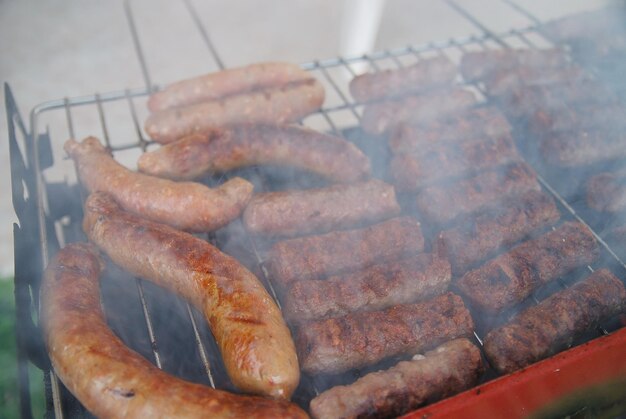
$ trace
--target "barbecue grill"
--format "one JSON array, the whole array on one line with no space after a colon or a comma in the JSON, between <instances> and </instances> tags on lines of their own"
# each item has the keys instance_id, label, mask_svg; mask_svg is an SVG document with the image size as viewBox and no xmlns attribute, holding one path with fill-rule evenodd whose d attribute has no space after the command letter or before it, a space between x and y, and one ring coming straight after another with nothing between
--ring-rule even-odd
<instances>
[{"instance_id":1,"label":"barbecue grill","mask_svg":"<svg viewBox=\"0 0 626 419\"><path fill-rule=\"evenodd\" d=\"M63 117L68 138L76 138L83 121L97 119L101 127L100 136L119 161L132 162L153 145L141 130L144 98L160 88L152 83L131 7L127 2L126 12L146 86L141 88L56 100L40 104L32 110L28 127L19 113L9 85L5 86L8 117L12 175L12 197L19 224L14 226L16 307L21 409L23 417L31 417L26 360L44 371L48 416L58 418L90 415L67 390L52 372L37 322L39 286L43 270L49 259L66 243L85 240L81 227L84 192L76 182L73 164L54 152L67 137L53 136L44 128L50 119ZM185 379L236 392L226 375L217 347L202 315L184 301L110 265L102 282L102 302L110 327L131 347L162 369ZM479 387L416 412L414 416L463 413L486 414L494 411L507 416L521 416L578 387L625 375L626 329L615 319L575 341L573 349L513 374L499 378L495 370L488 368ZM537 48L550 44L542 34L541 22L515 3L503 1L533 21L534 25L495 34L466 10L451 0L448 4L481 31L481 35L390 49L356 57L342 57L312 61L301 65L326 85L328 96L325 107L302 123L356 141L373 160L386 160L387 152L381 141L363 136L358 127L363 107L351 101L346 82L354 74L353 65L365 63L374 71L405 66L429 56L446 55L454 58L467 51L480 49L522 47ZM264 265L268 244L248 235L237 220L225 229L202 237L238 259L253 271L276 298L275 292ZM615 251L594 232L603 249L600 262L574 273L537 292L526 304L533 304L600 267L609 267L622 281L626 276L625 255ZM601 221L577 208L579 204L560 195L561 183L552 181L553 173L547 168L535 166L542 188L554 197L565 220L578 220L594 229ZM332 385L350 382L373 369L369 368L333 377L304 377L292 400L306 408L311 398ZM286 181L283 175L253 167L243 174L254 181L257 190L279 189ZM189 2L185 2L218 68L225 68L206 30ZM132 140L112 133L112 122L131 126L136 135ZM63 180L47 179L45 170L54 165L68 166ZM484 331L479 323L474 333L474 342L481 348ZM467 84L486 101L481 84ZM220 182L220 178L205 178L209 185ZM296 178L300 186L310 186Z\"/></svg>"}]
</instances>

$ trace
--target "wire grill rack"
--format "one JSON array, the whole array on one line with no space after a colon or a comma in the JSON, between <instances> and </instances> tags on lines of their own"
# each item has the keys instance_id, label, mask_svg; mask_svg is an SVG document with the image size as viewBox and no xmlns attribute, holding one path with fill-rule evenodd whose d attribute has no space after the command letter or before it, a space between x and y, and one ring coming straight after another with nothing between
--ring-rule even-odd
<instances>
[{"instance_id":1,"label":"wire grill rack","mask_svg":"<svg viewBox=\"0 0 626 419\"><path fill-rule=\"evenodd\" d=\"M61 384L50 367L38 328L32 318L37 316L39 283L43 266L47 265L49 257L67 242L84 239L80 226L85 192L76 183L71 163L59 156L50 135L48 116L63 114L64 131L74 139L83 120L97 121L101 130L100 136L118 160L131 165L138 155L154 145L142 130L140 121L145 110L145 98L160 87L153 83L145 58L131 3L126 1L125 10L146 87L46 102L34 108L30 115L30 132L19 116L13 97L7 85L7 98L13 178L13 201L21 225L15 225L16 273L16 293L18 313L18 349L20 360L30 360L46 372L48 415L58 418L89 415ZM216 345L201 314L185 302L169 295L153 285L111 267L102 286L102 300L109 324L127 344L153 362L158 368L213 387L235 391L225 374ZM502 1L534 22L532 26L495 34L459 4L448 0L448 5L480 30L481 35L384 50L357 57L340 57L308 62L301 65L324 83L329 94L324 108L302 123L350 139L361 118L362 106L352 101L347 91L347 81L355 75L354 65L366 63L372 71L406 66L428 57L444 55L454 60L469 50L520 47L541 48L551 44L541 33L541 22L511 0ZM272 294L277 297L264 265L264 245L246 234L240 223L236 222L227 229L204 237L210 242L238 257L259 276ZM330 379L304 378L293 400L306 407L310 398L332 383L352 381L366 370ZM184 4L218 68L223 69L225 65L192 3L184 0ZM570 204L540 175L540 183L558 202L563 216L587 224ZM622 277L626 277L626 267L620 258L595 232L606 256L598 265L610 265ZM28 377L22 367L20 374L23 417L30 417ZM385 158L384 151L377 148L378 142L365 139L359 144L374 158ZM63 180L55 181L47 176L46 169L53 165L67 165ZM263 189L267 187L267 174L256 168L246 174L254 177ZM609 333L619 325L610 324L591 332L582 341ZM113 133L112 122L119 126L121 118L135 138ZM565 287L586 273L581 271L558 282L557 287ZM465 85L476 91L484 101L488 101L480 84ZM144 329L139 333L130 333L128 323ZM474 332L476 343L482 346L482 331ZM543 296L539 293L533 297L535 304ZM180 347L185 347L184 358L180 356ZM491 370L485 380L497 375ZM211 184L221 179L206 179ZM588 266L586 274L595 268Z\"/></svg>"}]
</instances>

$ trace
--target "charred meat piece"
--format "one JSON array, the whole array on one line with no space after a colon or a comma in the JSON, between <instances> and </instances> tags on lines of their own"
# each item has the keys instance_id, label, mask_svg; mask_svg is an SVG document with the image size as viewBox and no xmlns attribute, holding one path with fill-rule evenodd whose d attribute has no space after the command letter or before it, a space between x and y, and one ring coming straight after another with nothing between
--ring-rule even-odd
<instances>
[{"instance_id":1,"label":"charred meat piece","mask_svg":"<svg viewBox=\"0 0 626 419\"><path fill-rule=\"evenodd\" d=\"M566 132L557 132L543 138L540 145L541 154L546 162L561 167L567 167L588 166L596 163L615 160L626 156L626 134L622 131L609 131L597 128L590 130L577 130Z\"/></svg>"},{"instance_id":2,"label":"charred meat piece","mask_svg":"<svg viewBox=\"0 0 626 419\"><path fill-rule=\"evenodd\" d=\"M416 254L424 250L424 240L419 222L410 217L399 217L365 228L343 231L331 232L326 234L286 240L275 243L270 250L269 275L285 289L292 281L323 278L330 275L363 268L382 261Z\"/></svg>"},{"instance_id":3,"label":"charred meat piece","mask_svg":"<svg viewBox=\"0 0 626 419\"><path fill-rule=\"evenodd\" d=\"M393 157L390 163L390 168L394 185L401 191L414 191L447 178L457 177L474 173L518 160L520 158L510 133L499 137L489 138L479 141L458 144L450 143L431 147L429 151L422 153L398 154Z\"/></svg>"},{"instance_id":4,"label":"charred meat piece","mask_svg":"<svg viewBox=\"0 0 626 419\"><path fill-rule=\"evenodd\" d=\"M402 361L387 370L370 373L347 386L336 386L324 392L311 401L310 409L313 417L317 419L334 418L372 418L397 417L426 404L448 397L471 387L476 384L484 369L479 349L468 340L461 338L446 343L422 355L415 355L411 361Z\"/></svg>"},{"instance_id":5,"label":"charred meat piece","mask_svg":"<svg viewBox=\"0 0 626 419\"><path fill-rule=\"evenodd\" d=\"M487 356L493 366L501 372L508 373L522 368L547 357L569 346L576 337L596 326L602 321L620 313L626 308L626 291L622 282L606 269L600 269L584 280L567 289L560 291L536 305L527 309L507 324L490 332L485 339L484 345Z\"/></svg>"},{"instance_id":6,"label":"charred meat piece","mask_svg":"<svg viewBox=\"0 0 626 419\"><path fill-rule=\"evenodd\" d=\"M473 329L473 322L469 312L460 297L451 292L428 301L414 304L398 305L382 311L353 313L342 317L311 322L300 328L297 334L296 343L302 370L310 374L329 373L337 373L373 364L389 357L416 353L436 346L451 339L470 336Z\"/></svg>"},{"instance_id":7,"label":"charred meat piece","mask_svg":"<svg viewBox=\"0 0 626 419\"><path fill-rule=\"evenodd\" d=\"M348 183L367 178L370 174L370 162L360 149L353 144L341 138L321 133L307 128L296 126L283 126L260 124L243 124L228 128L215 130L203 135L193 135L163 146L156 150L145 153L139 158L138 167L140 171L156 176L175 179L192 179L208 173L221 173L240 168L255 165L270 165L294 167L318 174L331 181Z\"/></svg>"},{"instance_id":8,"label":"charred meat piece","mask_svg":"<svg viewBox=\"0 0 626 419\"><path fill-rule=\"evenodd\" d=\"M589 78L588 74L581 68L577 66L571 65L571 66L554 69L549 69L526 67L520 67L515 69L498 72L490 78L485 80L485 86L486 90L490 96L503 96L517 89L532 86L540 86L549 85L562 82L581 82Z\"/></svg>"},{"instance_id":9,"label":"charred meat piece","mask_svg":"<svg viewBox=\"0 0 626 419\"><path fill-rule=\"evenodd\" d=\"M418 153L426 152L437 144L449 142L461 143L481 140L490 137L496 137L510 133L511 127L507 120L496 107L478 107L444 118L439 119L427 124L403 124L393 131L389 139L389 145L392 152L397 153L405 152Z\"/></svg>"},{"instance_id":10,"label":"charred meat piece","mask_svg":"<svg viewBox=\"0 0 626 419\"><path fill-rule=\"evenodd\" d=\"M586 184L586 196L589 207L601 212L605 212L614 213L626 210L626 170L622 169L614 172L605 172L592 176Z\"/></svg>"},{"instance_id":11,"label":"charred meat piece","mask_svg":"<svg viewBox=\"0 0 626 419\"><path fill-rule=\"evenodd\" d=\"M501 99L502 107L507 114L515 118L527 117L533 114L537 109L550 110L559 110L567 106L589 105L601 108L605 105L619 102L617 95L601 83L593 80L562 81L554 84L533 86L525 86L515 89Z\"/></svg>"},{"instance_id":12,"label":"charred meat piece","mask_svg":"<svg viewBox=\"0 0 626 419\"><path fill-rule=\"evenodd\" d=\"M440 224L448 223L460 215L472 213L490 204L496 203L500 200L509 196L517 195L530 190L540 190L535 174L529 166L524 163L514 163L481 173L472 177L450 183L427 187L418 193L416 199L416 205L419 212L430 221Z\"/></svg>"},{"instance_id":13,"label":"charred meat piece","mask_svg":"<svg viewBox=\"0 0 626 419\"><path fill-rule=\"evenodd\" d=\"M419 301L442 293L447 290L451 277L450 265L446 259L433 254L422 254L374 265L358 271L332 276L325 280L308 280L296 281L288 291L283 302L283 314L288 321L300 322L318 318L342 316L351 312L380 310L394 305Z\"/></svg>"},{"instance_id":14,"label":"charred meat piece","mask_svg":"<svg viewBox=\"0 0 626 419\"><path fill-rule=\"evenodd\" d=\"M514 70L520 67L545 69L547 71L557 68L566 66L568 63L567 55L565 51L561 49L552 48L543 50L527 49L504 49L475 51L469 52L464 54L461 60L460 67L461 73L465 80L472 81L489 79L493 77L496 73Z\"/></svg>"},{"instance_id":15,"label":"charred meat piece","mask_svg":"<svg viewBox=\"0 0 626 419\"><path fill-rule=\"evenodd\" d=\"M541 191L529 191L521 195L509 198L481 213L461 218L454 227L444 231L439 235L446 250L455 275L462 274L475 263L493 255L503 247L511 245L521 240L532 232L556 223L560 219L560 214L552 198Z\"/></svg>"},{"instance_id":16,"label":"charred meat piece","mask_svg":"<svg viewBox=\"0 0 626 419\"><path fill-rule=\"evenodd\" d=\"M599 257L599 245L589 229L579 222L566 222L556 229L535 239L529 240L515 247L509 251L487 262L482 266L465 274L456 284L462 295L468 299L475 307L492 314L521 302L542 285L559 278L572 270L594 262Z\"/></svg>"},{"instance_id":17,"label":"charred meat piece","mask_svg":"<svg viewBox=\"0 0 626 419\"><path fill-rule=\"evenodd\" d=\"M433 91L418 95L408 96L392 100L386 100L365 106L361 122L363 130L372 134L382 134L405 122L416 123L426 123L431 122L447 114L452 114L476 104L476 97L471 91L459 88Z\"/></svg>"},{"instance_id":18,"label":"charred meat piece","mask_svg":"<svg viewBox=\"0 0 626 419\"><path fill-rule=\"evenodd\" d=\"M335 185L328 187L315 189L272 192L255 195L244 211L243 216L244 225L251 233L277 237L291 237L313 233L323 233L338 229L355 227L360 224L381 221L398 215L400 211L393 186L377 179L372 179L368 181L344 185Z\"/></svg>"},{"instance_id":19,"label":"charred meat piece","mask_svg":"<svg viewBox=\"0 0 626 419\"><path fill-rule=\"evenodd\" d=\"M579 130L595 129L601 129L607 132L623 132L626 128L626 108L621 104L615 103L613 104L605 104L602 106L594 105L575 107L562 107L558 109L546 109L540 108L535 111L529 119L529 128L538 138L543 138L550 135L555 132L563 132Z\"/></svg>"},{"instance_id":20,"label":"charred meat piece","mask_svg":"<svg viewBox=\"0 0 626 419\"><path fill-rule=\"evenodd\" d=\"M413 65L407 67L356 76L350 83L349 88L352 95L357 101L362 102L398 96L452 83L457 73L457 67L450 59L444 56L423 60Z\"/></svg>"},{"instance_id":21,"label":"charred meat piece","mask_svg":"<svg viewBox=\"0 0 626 419\"><path fill-rule=\"evenodd\" d=\"M182 380L164 372L130 349L113 333L106 323L100 301L99 276L104 264L94 246L83 243L73 243L60 250L47 267L41 289L41 322L46 343L55 372L71 392L91 413L100 418L132 417L136 418L153 417L200 418L209 417L232 418L262 418L273 417L306 418L305 412L295 405L283 400L273 400L262 397L238 395Z\"/></svg>"}]
</instances>

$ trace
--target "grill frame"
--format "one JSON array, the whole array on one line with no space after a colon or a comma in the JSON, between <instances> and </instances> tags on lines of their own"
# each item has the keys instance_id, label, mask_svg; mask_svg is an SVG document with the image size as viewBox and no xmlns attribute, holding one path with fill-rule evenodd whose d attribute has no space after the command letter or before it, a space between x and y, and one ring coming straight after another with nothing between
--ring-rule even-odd
<instances>
[{"instance_id":1,"label":"grill frame","mask_svg":"<svg viewBox=\"0 0 626 419\"><path fill-rule=\"evenodd\" d=\"M160 88L152 83L134 20L131 2L125 1L125 10L146 86L141 88L49 101L36 106L30 113L30 132L19 114L10 87L5 84L11 154L13 201L20 223L14 226L15 248L15 274L20 388L22 416L31 417L28 387L28 377L22 365L27 359L45 371L48 411L58 418L64 417L64 413L73 412L62 405L68 401L68 395L50 368L40 331L32 320L31 312L37 313L39 282L50 255L59 249L64 236L59 237L55 229L55 221L49 217L48 199L50 184L44 179L43 171L53 163L49 132L39 133L43 115L56 111L65 113L68 132L74 138L74 109L83 106L96 106L105 142L113 152L134 148L146 149L151 143L144 137L137 114L135 100ZM541 22L537 19L534 25L498 34L493 33L459 5L450 0L448 4L480 29L481 35L375 52L364 56L318 60L302 64L304 69L321 74L323 80L329 84L340 99L340 103L323 108L318 114L327 122L329 131L340 135L345 134L331 116L337 112L349 111L357 122L360 118L358 110L359 106L350 100L330 73L330 69L341 68L353 75L351 64L366 63L374 70L381 70L378 61L391 60L399 67L403 65L400 58L410 56L419 59L428 54L444 54L450 49L465 51L468 46L487 48L487 43L494 42L503 48L510 48L508 41L520 42L531 48L535 46L529 36L541 35ZM137 133L137 141L112 147L108 132L104 103L126 101ZM145 299L143 280L135 279L154 362L161 369L162 364L149 307ZM204 321L187 303L186 309L207 378L215 388L209 357L197 323ZM539 182L558 202L563 215L589 225L561 195L540 175ZM225 67L207 32L189 0L183 0L219 68ZM276 297L265 268L261 250L253 238L248 237L264 283ZM626 272L626 266L620 257L593 231L596 237L618 268ZM501 0L513 7L524 10L509 0ZM213 243L217 240L214 235L208 235L206 239ZM475 331L475 339L482 347L482 340ZM82 203L85 194L77 187ZM600 329L599 334L608 335L608 330ZM482 92L480 85L470 86Z\"/></svg>"}]
</instances>

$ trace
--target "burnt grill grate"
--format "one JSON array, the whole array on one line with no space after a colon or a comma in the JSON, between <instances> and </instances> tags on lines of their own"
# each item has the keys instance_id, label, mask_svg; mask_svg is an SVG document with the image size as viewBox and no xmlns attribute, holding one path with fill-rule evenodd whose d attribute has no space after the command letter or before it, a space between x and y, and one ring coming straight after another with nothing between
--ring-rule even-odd
<instances>
[{"instance_id":1,"label":"burnt grill grate","mask_svg":"<svg viewBox=\"0 0 626 419\"><path fill-rule=\"evenodd\" d=\"M58 182L47 180L44 171L53 162L49 134L39 134L49 114L62 114L67 133L74 138L78 124L88 111L98 122L106 145L114 154L137 150L144 153L153 143L143 135L136 101L159 89L152 81L134 17L131 2L126 1L125 10L145 84L144 88L133 89L51 101L38 105L30 113L30 134L21 121L9 89L7 94L14 190L14 205L23 230L34 230L41 264L39 270L29 272L25 265L23 244L19 246L16 233L16 294L18 298L18 329L31 322L31 329L39 332L30 320L30 310L37 310L38 281L50 255L66 242L84 239L80 231L81 205L85 197L83 189L66 181ZM192 360L185 364L171 347L170 331L164 331L165 318L171 319L169 310L163 313L162 303L171 298L150 283L134 278L136 291L129 286L128 275L113 269L103 282L103 300L106 315L112 327L129 345L150 359L159 368L217 388L233 389L224 372L216 346L202 316L185 302L178 299L172 304L177 321L186 323L185 340L173 343L187 347ZM365 63L374 71L390 68L397 68L433 55L457 56L469 50L521 46L536 48L538 43L550 43L541 34L541 22L511 0L501 0L535 22L532 26L497 34L491 31L460 5L451 0L447 4L481 31L480 35L380 51L356 57L340 57L308 62L301 65L327 84L327 91L334 97L316 116L325 130L350 138L351 131L361 118L362 106L350 100L346 87L348 80L356 74L351 65ZM48 416L90 416L64 388L48 365L41 338L29 341L21 336L18 341L21 358L27 356L47 373ZM276 294L264 265L264 245L246 234L240 222L235 222L229 232L207 235L205 239L221 247L228 246L235 252L245 249L242 258L261 279L276 299ZM136 139L116 144L108 122L107 105L124 106ZM306 407L310 398L333 382L347 382L355 379L361 371L330 379L304 377L294 400ZM226 68L191 1L184 0L184 4L218 68ZM565 218L588 224L551 184L540 176L539 180L545 190L555 197ZM622 278L626 277L626 266L617 254L594 232L606 254L598 266L610 265ZM22 414L29 416L27 376L21 375ZM143 328L143 336L130 337L122 326L129 319ZM607 333L619 326L610 324L584 337L585 341ZM67 201L62 206L52 198L60 188L66 192ZM578 272L571 277L557 282L562 289L585 273ZM129 304L131 314L121 316L116 308ZM266 185L265 174L253 168L253 175ZM480 84L467 85L480 93L488 101ZM482 334L479 330L474 332L476 342L482 347ZM18 136L23 140L24 158L18 146ZM25 185L28 197L17 188L16 184ZM485 376L485 380L496 377L495 371L491 370ZM112 303L121 293L125 296L119 304ZM593 271L595 267L587 266L586 272ZM232 234L238 239L232 241L228 234ZM221 179L209 179L210 184Z\"/></svg>"}]
</instances>

